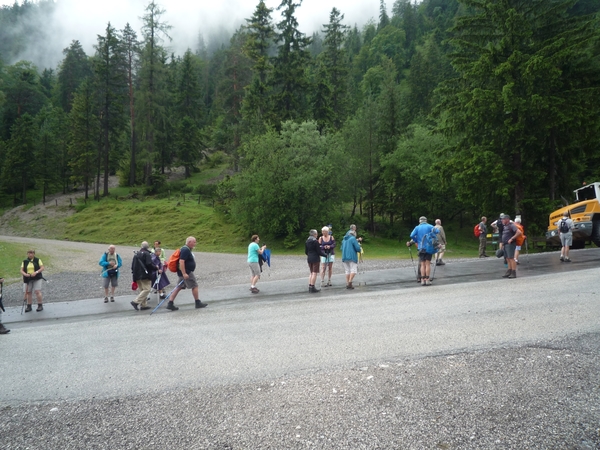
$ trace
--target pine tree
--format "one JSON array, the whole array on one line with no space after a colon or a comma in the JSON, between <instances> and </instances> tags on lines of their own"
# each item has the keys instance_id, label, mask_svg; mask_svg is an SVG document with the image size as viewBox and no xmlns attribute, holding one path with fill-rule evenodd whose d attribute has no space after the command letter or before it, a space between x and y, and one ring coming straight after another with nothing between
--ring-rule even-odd
<instances>
[{"instance_id":1,"label":"pine tree","mask_svg":"<svg viewBox=\"0 0 600 450\"><path fill-rule=\"evenodd\" d=\"M345 95L347 91L348 59L344 44L349 27L342 24L344 17L337 8L333 8L330 14L330 19L328 24L324 25L323 32L325 36L324 42L325 48L323 55L322 61L327 79L327 83L331 89L331 93L330 97L331 101L330 106L333 113L332 122L335 128L338 130L345 119Z\"/></svg>"},{"instance_id":2,"label":"pine tree","mask_svg":"<svg viewBox=\"0 0 600 450\"><path fill-rule=\"evenodd\" d=\"M378 31L383 29L389 25L391 24L390 19L387 12L387 7L385 1L386 0L380 0L380 10L379 21L377 29Z\"/></svg>"},{"instance_id":3,"label":"pine tree","mask_svg":"<svg viewBox=\"0 0 600 450\"><path fill-rule=\"evenodd\" d=\"M104 176L103 191L103 196L108 196L108 182L110 171L111 148L116 144L125 126L124 106L127 93L127 63L123 45L117 31L108 23L104 36L98 35L97 44L95 45L96 53L93 63L95 78L95 85L98 89L99 105L101 112L102 144L103 153L99 162L103 167ZM97 180L97 188L99 194L99 180Z\"/></svg>"},{"instance_id":4,"label":"pine tree","mask_svg":"<svg viewBox=\"0 0 600 450\"><path fill-rule=\"evenodd\" d=\"M122 37L123 49L125 57L125 63L127 78L128 97L129 109L129 149L130 153L129 172L128 182L129 186L134 186L136 182L137 165L136 156L137 151L136 146L135 105L135 91L134 76L136 71L140 50L140 45L135 32L128 22L122 32Z\"/></svg>"},{"instance_id":5,"label":"pine tree","mask_svg":"<svg viewBox=\"0 0 600 450\"><path fill-rule=\"evenodd\" d=\"M8 152L6 156L2 170L2 184L6 192L13 193L15 200L17 200L17 194L20 194L20 200L22 204L27 204L27 189L32 186L35 179L36 163L34 156L36 152L36 140L37 136L36 129L33 117L28 113L23 113L15 122L11 130L11 137L8 143Z\"/></svg>"},{"instance_id":6,"label":"pine tree","mask_svg":"<svg viewBox=\"0 0 600 450\"><path fill-rule=\"evenodd\" d=\"M278 32L276 38L278 45L278 53L274 60L272 83L274 90L274 114L280 121L301 119L307 116L307 107L306 94L308 86L308 82L305 71L310 61L310 54L307 49L310 44L311 40L300 32L295 14L297 8L301 5L301 0L297 3L292 0L283 0L277 9L282 10L282 19L277 25Z\"/></svg>"},{"instance_id":7,"label":"pine tree","mask_svg":"<svg viewBox=\"0 0 600 450\"><path fill-rule=\"evenodd\" d=\"M248 30L246 44L243 50L253 63L252 69L253 77L250 84L246 88L246 93L242 104L243 115L246 120L261 126L265 117L269 115L271 109L270 98L270 87L267 82L273 68L269 56L269 50L272 46L275 33L272 23L271 14L273 10L267 7L265 2L261 0L251 18L246 20Z\"/></svg>"},{"instance_id":8,"label":"pine tree","mask_svg":"<svg viewBox=\"0 0 600 450\"><path fill-rule=\"evenodd\" d=\"M66 112L70 111L74 95L79 86L84 80L92 75L92 71L91 64L80 43L78 40L74 40L69 47L62 50L65 57L60 64L58 72L57 80L58 100L60 105Z\"/></svg>"},{"instance_id":9,"label":"pine tree","mask_svg":"<svg viewBox=\"0 0 600 450\"><path fill-rule=\"evenodd\" d=\"M160 122L163 118L165 103L163 85L166 72L166 53L160 44L165 38L170 39L168 32L172 27L160 19L166 11L160 8L156 2L152 0L145 8L146 12L142 18L143 22L142 30L143 40L143 47L141 59L141 66L139 75L140 83L138 107L140 111L140 127L142 134L144 147L146 151L146 161L144 171L144 180L147 186L151 185L153 164L154 160L160 160L155 153L155 142Z\"/></svg>"},{"instance_id":10,"label":"pine tree","mask_svg":"<svg viewBox=\"0 0 600 450\"><path fill-rule=\"evenodd\" d=\"M72 171L72 179L74 183L84 183L85 199L89 199L89 189L94 177L94 170L97 165L97 144L100 133L100 126L99 119L96 114L99 109L95 99L95 93L89 80L84 80L78 89L73 100L72 108L69 114L70 130L69 155L69 166Z\"/></svg>"},{"instance_id":11,"label":"pine tree","mask_svg":"<svg viewBox=\"0 0 600 450\"><path fill-rule=\"evenodd\" d=\"M63 138L64 129L65 129L66 116L62 108L54 107L47 105L35 116L35 122L37 138L35 156L35 165L36 169L35 176L37 186L42 189L42 201L46 202L46 196L61 187L62 161L62 149L65 142Z\"/></svg>"}]
</instances>

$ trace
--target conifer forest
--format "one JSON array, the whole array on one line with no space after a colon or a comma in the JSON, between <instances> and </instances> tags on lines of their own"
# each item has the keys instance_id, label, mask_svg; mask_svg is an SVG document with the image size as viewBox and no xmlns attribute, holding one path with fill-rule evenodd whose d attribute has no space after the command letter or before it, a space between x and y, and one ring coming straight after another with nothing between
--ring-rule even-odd
<instances>
[{"instance_id":1,"label":"conifer forest","mask_svg":"<svg viewBox=\"0 0 600 450\"><path fill-rule=\"evenodd\" d=\"M399 225L412 223L420 216L456 220L500 213L521 214L525 223L542 234L550 212L584 182L600 181L600 0L387 0L379 0L379 16L360 24L345 22L343 1L322 19L322 26L310 35L302 32L296 16L303 0L283 0L275 9L258 0L253 12L223 45L208 47L202 43L181 53L174 52L170 25L163 16L168 5L150 0L140 12L142 28L106 26L88 53L77 39L69 42L57 67L38 67L31 61L17 59L22 49L46 38L40 22L51 16L55 1L19 2L0 9L0 208L27 203L27 190L39 189L44 196L77 188L93 199L109 195L108 175L117 175L121 186L136 187L146 195L160 195L169 187L168 172L178 166L190 177L206 159L229 163L230 171L212 190L216 210L243 225L261 224L262 233L293 241L308 229L343 218L382 236L395 237Z\"/></svg>"}]
</instances>

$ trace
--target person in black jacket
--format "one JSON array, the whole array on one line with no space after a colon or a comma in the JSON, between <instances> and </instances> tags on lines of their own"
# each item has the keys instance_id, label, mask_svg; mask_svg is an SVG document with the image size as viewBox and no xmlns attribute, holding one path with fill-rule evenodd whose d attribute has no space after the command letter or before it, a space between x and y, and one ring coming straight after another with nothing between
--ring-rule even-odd
<instances>
[{"instance_id":1,"label":"person in black jacket","mask_svg":"<svg viewBox=\"0 0 600 450\"><path fill-rule=\"evenodd\" d=\"M4 307L2 303L2 297L0 294L0 334L7 334L11 331L9 329L5 328L3 324L2 323L2 312L4 311ZM2 278L0 278L0 285L3 285L4 281L4 279Z\"/></svg>"},{"instance_id":2,"label":"person in black jacket","mask_svg":"<svg viewBox=\"0 0 600 450\"><path fill-rule=\"evenodd\" d=\"M309 231L309 236L305 244L305 253L307 256L307 260L310 272L309 279L309 293L313 293L320 292L320 290L315 288L315 283L319 273L320 263L320 257L325 257L327 256L321 248L317 238L318 234L317 230L313 229Z\"/></svg>"},{"instance_id":3,"label":"person in black jacket","mask_svg":"<svg viewBox=\"0 0 600 450\"><path fill-rule=\"evenodd\" d=\"M153 265L148 242L144 241L141 245L141 249L134 255L131 268L133 280L139 285L139 294L131 304L135 310L146 310L151 308L147 304L147 300L151 290L152 285L151 281L152 273L159 269Z\"/></svg>"}]
</instances>

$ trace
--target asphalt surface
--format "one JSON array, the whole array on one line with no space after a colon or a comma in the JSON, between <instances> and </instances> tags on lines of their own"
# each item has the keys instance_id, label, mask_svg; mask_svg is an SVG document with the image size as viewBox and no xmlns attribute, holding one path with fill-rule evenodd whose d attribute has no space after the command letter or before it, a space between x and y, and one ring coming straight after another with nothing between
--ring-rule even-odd
<instances>
[{"instance_id":1,"label":"asphalt surface","mask_svg":"<svg viewBox=\"0 0 600 450\"><path fill-rule=\"evenodd\" d=\"M600 314L597 280L600 250L572 251L573 264L559 263L556 253L522 257L517 280L500 279L505 267L493 258L438 266L433 287L417 286L412 267L358 274L355 291L343 289L343 277L334 275L334 286L312 295L306 293L306 279L261 282L261 294L251 295L245 285L217 288L201 292L210 307L195 311L189 292L178 296L179 311L136 312L127 304L133 296L119 297L116 303L102 304L97 299L48 305L42 313L20 314L20 307L11 307L3 317L12 334L1 336L0 448L202 448L211 449L274 448L539 448L600 449Z\"/></svg>"}]
</instances>

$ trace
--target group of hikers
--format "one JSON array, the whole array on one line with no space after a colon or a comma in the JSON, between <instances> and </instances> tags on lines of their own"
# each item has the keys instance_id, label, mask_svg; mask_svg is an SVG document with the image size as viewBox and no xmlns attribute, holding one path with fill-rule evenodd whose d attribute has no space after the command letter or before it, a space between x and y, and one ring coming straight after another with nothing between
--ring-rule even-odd
<instances>
[{"instance_id":1,"label":"group of hikers","mask_svg":"<svg viewBox=\"0 0 600 450\"><path fill-rule=\"evenodd\" d=\"M132 287L139 295L130 303L135 310L150 310L147 303L152 292L156 293L162 301L168 300L166 308L172 312L179 309L174 302L181 289L189 289L192 293L196 308L203 308L208 305L199 299L197 282L195 274L196 264L193 252L197 238L190 236L182 247L174 252L167 263L160 241L155 241L152 249L147 241L142 242L140 249L134 253L131 268L133 282ZM446 247L446 236L439 218L434 225L429 224L425 216L421 216L418 224L410 234L410 239L406 244L410 248L417 245L419 265L416 271L417 279L423 287L432 285L431 266L445 265L443 258ZM322 227L320 237L316 229L311 229L305 244L305 252L309 269L308 293L317 293L321 290L315 284L320 275L320 287L332 287L332 275L337 243L332 233L332 226ZM519 216L513 221L509 215L501 214L499 218L490 224L500 241L496 256L504 259L507 270L502 278L516 278L519 253L526 238ZM30 249L20 268L23 281L25 312L32 312L34 294L37 301L37 312L43 311L43 298L41 289L44 267L43 263L35 254L35 250ZM361 246L362 238L357 236L357 225L350 225L341 242L341 252L346 281L346 289L354 290L353 281L358 271L358 263L363 251ZM118 285L120 269L124 262L111 244L98 262L102 269L104 303L115 302L115 289ZM249 245L247 262L250 270L250 293L255 294L260 292L257 285L261 275L263 262L269 261L270 253L265 244L260 247L260 237L254 234ZM556 224L562 244L560 262L571 262L569 255L574 225L566 211L563 217ZM486 252L488 231L487 219L484 215L474 229L475 234L479 239L479 258L489 257ZM5 279L0 278L0 334L6 334L10 331L2 323L2 287ZM172 284L167 275L167 269L177 273L178 278L174 289L167 295L164 289Z\"/></svg>"}]
</instances>

